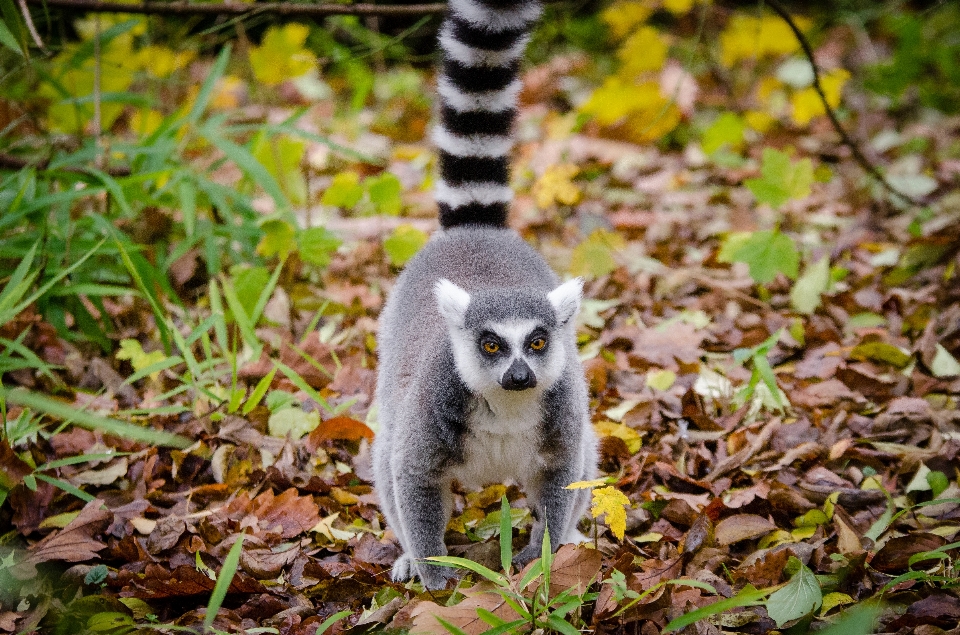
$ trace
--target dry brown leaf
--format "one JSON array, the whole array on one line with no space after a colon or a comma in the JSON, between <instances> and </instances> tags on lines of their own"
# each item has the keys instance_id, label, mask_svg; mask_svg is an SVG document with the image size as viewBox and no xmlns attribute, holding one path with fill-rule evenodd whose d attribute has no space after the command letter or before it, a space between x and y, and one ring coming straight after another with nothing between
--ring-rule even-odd
<instances>
[{"instance_id":1,"label":"dry brown leaf","mask_svg":"<svg viewBox=\"0 0 960 635\"><path fill-rule=\"evenodd\" d=\"M432 602L422 602L412 611L413 625L410 631L411 635L449 635L449 631L436 619L439 617L461 629L469 635L478 635L489 629L490 625L483 621L477 614L477 608L484 608L505 621L514 621L520 617L500 596L482 585L463 592L468 597L455 606L440 606ZM483 591L476 590L483 587Z\"/></svg>"},{"instance_id":2,"label":"dry brown leaf","mask_svg":"<svg viewBox=\"0 0 960 635\"><path fill-rule=\"evenodd\" d=\"M764 517L752 514L739 514L721 520L716 526L715 533L717 543L722 546L730 545L740 541L760 537L776 529L775 523Z\"/></svg>"},{"instance_id":3,"label":"dry brown leaf","mask_svg":"<svg viewBox=\"0 0 960 635\"><path fill-rule=\"evenodd\" d=\"M272 490L266 490L255 498L250 504L250 512L260 519L261 530L272 531L279 525L281 538L290 538L307 531L313 527L320 521L319 508L311 496L299 496L296 488L291 488L284 491L278 496L274 496Z\"/></svg>"},{"instance_id":4,"label":"dry brown leaf","mask_svg":"<svg viewBox=\"0 0 960 635\"><path fill-rule=\"evenodd\" d=\"M15 574L22 579L30 578L35 574L34 565L50 561L81 562L97 559L99 551L107 546L91 536L99 533L112 520L112 513L104 509L102 501L94 500L87 504L73 520L60 531L50 535L28 548L26 557L14 568Z\"/></svg>"},{"instance_id":5,"label":"dry brown leaf","mask_svg":"<svg viewBox=\"0 0 960 635\"><path fill-rule=\"evenodd\" d=\"M583 594L591 583L597 581L603 558L602 554L597 550L582 545L564 544L558 550L554 556L551 567L550 590L550 596L554 597L560 593L569 589L575 589L576 594Z\"/></svg>"}]
</instances>

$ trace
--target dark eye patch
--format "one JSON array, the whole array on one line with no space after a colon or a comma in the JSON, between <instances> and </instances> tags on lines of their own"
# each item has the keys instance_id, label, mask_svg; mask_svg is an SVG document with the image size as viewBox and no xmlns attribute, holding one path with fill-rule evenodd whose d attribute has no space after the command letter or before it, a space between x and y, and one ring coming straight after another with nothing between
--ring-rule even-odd
<instances>
[{"instance_id":1,"label":"dark eye patch","mask_svg":"<svg viewBox=\"0 0 960 635\"><path fill-rule=\"evenodd\" d=\"M526 346L532 353L536 354L545 352L549 344L548 331L541 327L537 327L525 338ZM533 345L539 341L542 344L538 347Z\"/></svg>"},{"instance_id":2,"label":"dark eye patch","mask_svg":"<svg viewBox=\"0 0 960 635\"><path fill-rule=\"evenodd\" d=\"M508 353L509 350L505 342L498 336L492 332L485 331L480 334L478 345L479 349L486 355L490 357L496 357Z\"/></svg>"}]
</instances>

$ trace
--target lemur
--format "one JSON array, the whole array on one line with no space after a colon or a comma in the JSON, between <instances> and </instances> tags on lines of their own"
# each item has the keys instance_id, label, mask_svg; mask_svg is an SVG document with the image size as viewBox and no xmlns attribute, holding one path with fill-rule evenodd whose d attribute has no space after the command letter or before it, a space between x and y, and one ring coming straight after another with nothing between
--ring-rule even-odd
<instances>
[{"instance_id":1,"label":"lemur","mask_svg":"<svg viewBox=\"0 0 960 635\"><path fill-rule=\"evenodd\" d=\"M513 558L519 566L539 555L546 525L553 550L563 543L584 540L576 526L590 501L588 491L564 489L572 482L595 478L598 446L589 420L587 388L576 347L574 319L580 307L582 283L578 278L562 284L543 258L506 224L512 192L509 186L509 158L520 87L519 63L541 9L537 0L452 0L439 37L442 59L438 83L441 112L432 137L439 151L439 175L435 195L439 208L441 230L411 259L392 290L380 318L377 391L380 427L372 448L375 486L386 522L403 548L391 571L395 582L417 576L429 590L444 587L450 570L423 562L426 557L445 555L444 533L452 511L452 481L471 488L512 479L525 490L534 521L529 544Z\"/></svg>"}]
</instances>

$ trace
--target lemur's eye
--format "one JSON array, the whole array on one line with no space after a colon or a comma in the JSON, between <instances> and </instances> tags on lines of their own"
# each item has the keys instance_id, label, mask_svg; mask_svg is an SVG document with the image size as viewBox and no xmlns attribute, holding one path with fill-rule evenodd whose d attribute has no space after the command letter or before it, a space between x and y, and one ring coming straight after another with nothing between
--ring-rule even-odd
<instances>
[{"instance_id":1,"label":"lemur's eye","mask_svg":"<svg viewBox=\"0 0 960 635\"><path fill-rule=\"evenodd\" d=\"M497 353L500 349L500 345L498 343L491 341L487 341L482 344L482 348L486 353L491 354Z\"/></svg>"},{"instance_id":2,"label":"lemur's eye","mask_svg":"<svg viewBox=\"0 0 960 635\"><path fill-rule=\"evenodd\" d=\"M531 341L529 345L532 350L539 351L544 349L546 345L546 341L543 337L539 337Z\"/></svg>"}]
</instances>

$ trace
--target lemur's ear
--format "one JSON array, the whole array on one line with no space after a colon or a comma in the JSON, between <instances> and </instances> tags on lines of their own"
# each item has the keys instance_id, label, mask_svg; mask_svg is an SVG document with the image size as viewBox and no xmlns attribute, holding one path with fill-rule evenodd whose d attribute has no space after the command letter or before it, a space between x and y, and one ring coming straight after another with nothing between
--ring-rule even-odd
<instances>
[{"instance_id":1,"label":"lemur's ear","mask_svg":"<svg viewBox=\"0 0 960 635\"><path fill-rule=\"evenodd\" d=\"M548 298L557 313L557 319L561 325L565 324L576 315L579 310L582 295L583 279L578 277L567 281L548 293Z\"/></svg>"},{"instance_id":2,"label":"lemur's ear","mask_svg":"<svg viewBox=\"0 0 960 635\"><path fill-rule=\"evenodd\" d=\"M439 279L435 285L434 292L438 307L441 314L451 326L462 328L464 324L464 316L470 301L469 293L447 279Z\"/></svg>"}]
</instances>

